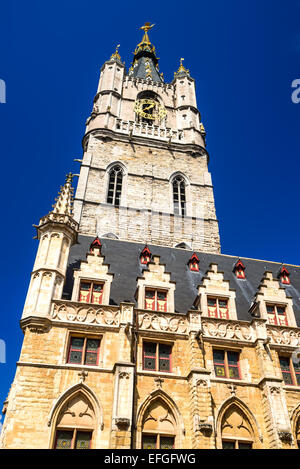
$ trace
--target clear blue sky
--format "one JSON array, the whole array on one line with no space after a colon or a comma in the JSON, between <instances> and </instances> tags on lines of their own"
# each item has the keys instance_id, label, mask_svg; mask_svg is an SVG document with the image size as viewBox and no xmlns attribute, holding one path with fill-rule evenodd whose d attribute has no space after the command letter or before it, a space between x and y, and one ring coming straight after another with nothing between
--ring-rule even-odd
<instances>
[{"instance_id":1,"label":"clear blue sky","mask_svg":"<svg viewBox=\"0 0 300 469\"><path fill-rule=\"evenodd\" d=\"M100 68L119 42L122 59L130 66L133 51L142 34L138 29L146 20L157 24L150 35L160 58L160 69L170 82L182 56L196 82L198 104L207 133L207 148L211 157L210 164L215 190L216 209L220 224L222 253L299 264L299 194L300 146L299 129L300 105L293 104L291 98L291 82L300 77L300 31L299 26L300 2L295 0L220 0L180 2L167 0L150 2L128 1L103 2L99 0L8 1L1 6L1 59L0 77L7 83L7 104L0 104L1 136L1 176L2 226L1 233L2 265L2 302L0 337L7 343L7 364L0 364L0 403L4 400L14 376L22 339L19 323L37 247L33 225L50 210L59 187L68 171L79 172L78 164L72 160L82 156L81 140L97 87Z\"/></svg>"}]
</instances>

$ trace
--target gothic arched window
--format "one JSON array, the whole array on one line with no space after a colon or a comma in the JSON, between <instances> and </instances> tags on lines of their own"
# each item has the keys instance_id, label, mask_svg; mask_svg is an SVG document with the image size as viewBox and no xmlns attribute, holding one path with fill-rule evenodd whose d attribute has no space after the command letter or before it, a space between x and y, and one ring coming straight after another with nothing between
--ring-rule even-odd
<instances>
[{"instance_id":1,"label":"gothic arched window","mask_svg":"<svg viewBox=\"0 0 300 469\"><path fill-rule=\"evenodd\" d=\"M176 421L171 409L160 399L156 399L147 410L143 419L142 432L142 449L172 449L175 447L176 431Z\"/></svg>"},{"instance_id":2,"label":"gothic arched window","mask_svg":"<svg viewBox=\"0 0 300 469\"><path fill-rule=\"evenodd\" d=\"M107 197L107 203L117 206L120 206L120 203L122 187L123 171L120 165L115 165L110 169L109 174L109 181Z\"/></svg>"},{"instance_id":3,"label":"gothic arched window","mask_svg":"<svg viewBox=\"0 0 300 469\"><path fill-rule=\"evenodd\" d=\"M60 412L57 419L54 446L55 449L87 449L91 448L93 435L96 426L94 409L91 404L83 394L80 393L69 399L63 407Z\"/></svg>"},{"instance_id":4,"label":"gothic arched window","mask_svg":"<svg viewBox=\"0 0 300 469\"><path fill-rule=\"evenodd\" d=\"M222 449L252 449L254 440L253 430L249 421L246 416L236 405L232 405L226 412L222 420L221 430L222 434Z\"/></svg>"},{"instance_id":5,"label":"gothic arched window","mask_svg":"<svg viewBox=\"0 0 300 469\"><path fill-rule=\"evenodd\" d=\"M186 213L186 202L185 185L185 181L183 177L179 175L174 178L172 182L173 188L173 196L174 210L174 214L184 216Z\"/></svg>"}]
</instances>

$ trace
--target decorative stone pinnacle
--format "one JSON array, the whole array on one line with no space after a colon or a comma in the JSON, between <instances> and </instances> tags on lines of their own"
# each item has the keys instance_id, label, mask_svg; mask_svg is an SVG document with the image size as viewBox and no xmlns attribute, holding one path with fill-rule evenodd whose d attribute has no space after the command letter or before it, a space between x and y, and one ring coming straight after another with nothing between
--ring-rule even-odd
<instances>
[{"instance_id":1,"label":"decorative stone pinnacle","mask_svg":"<svg viewBox=\"0 0 300 469\"><path fill-rule=\"evenodd\" d=\"M74 190L72 186L73 175L71 172L66 175L66 180L64 186L61 186L58 196L55 200L56 201L53 207L52 213L54 213L72 216L73 198L73 192Z\"/></svg>"}]
</instances>

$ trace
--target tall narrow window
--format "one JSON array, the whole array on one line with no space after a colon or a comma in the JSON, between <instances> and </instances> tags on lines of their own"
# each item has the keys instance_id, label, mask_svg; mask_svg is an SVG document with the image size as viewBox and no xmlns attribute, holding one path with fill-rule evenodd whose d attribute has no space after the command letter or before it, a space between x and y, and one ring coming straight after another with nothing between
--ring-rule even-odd
<instances>
[{"instance_id":1,"label":"tall narrow window","mask_svg":"<svg viewBox=\"0 0 300 469\"><path fill-rule=\"evenodd\" d=\"M185 182L183 177L182 176L178 176L173 179L173 196L174 210L174 214L184 216L186 213L186 201L185 186Z\"/></svg>"},{"instance_id":2,"label":"tall narrow window","mask_svg":"<svg viewBox=\"0 0 300 469\"><path fill-rule=\"evenodd\" d=\"M110 170L109 175L109 182L107 198L107 203L117 206L120 206L120 203L122 187L123 172L121 167L122 166L116 165Z\"/></svg>"}]
</instances>

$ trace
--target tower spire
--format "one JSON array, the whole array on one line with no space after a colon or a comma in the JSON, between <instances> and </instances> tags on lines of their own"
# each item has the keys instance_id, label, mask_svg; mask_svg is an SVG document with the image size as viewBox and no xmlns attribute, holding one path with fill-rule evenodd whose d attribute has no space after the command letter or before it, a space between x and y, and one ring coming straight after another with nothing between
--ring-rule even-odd
<instances>
[{"instance_id":1,"label":"tower spire","mask_svg":"<svg viewBox=\"0 0 300 469\"><path fill-rule=\"evenodd\" d=\"M151 42L148 35L148 31L152 29L155 26L149 22L146 22L143 27L138 28L144 31L144 34L140 43L138 43L134 52L134 57L132 65L129 70L129 75L134 77L141 78L149 78L153 81L158 82L162 82L163 78L159 71L158 62L159 58L156 56L156 52L155 47Z\"/></svg>"},{"instance_id":2,"label":"tower spire","mask_svg":"<svg viewBox=\"0 0 300 469\"><path fill-rule=\"evenodd\" d=\"M53 206L52 212L58 214L67 215L72 216L73 202L73 194L74 190L72 186L73 176L71 172L66 175L66 180L64 185L60 187L60 190Z\"/></svg>"}]
</instances>

